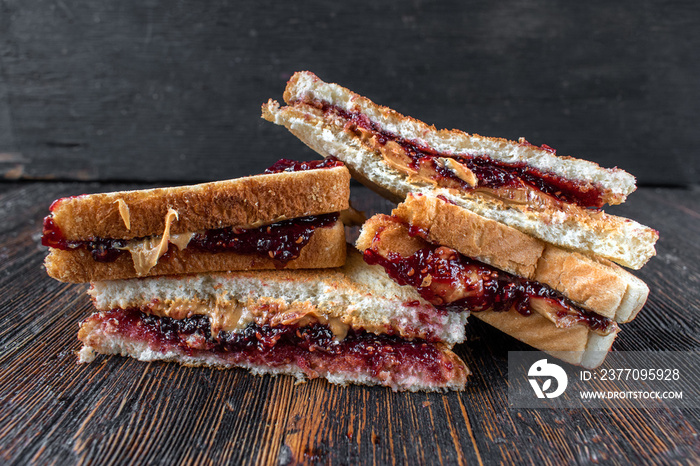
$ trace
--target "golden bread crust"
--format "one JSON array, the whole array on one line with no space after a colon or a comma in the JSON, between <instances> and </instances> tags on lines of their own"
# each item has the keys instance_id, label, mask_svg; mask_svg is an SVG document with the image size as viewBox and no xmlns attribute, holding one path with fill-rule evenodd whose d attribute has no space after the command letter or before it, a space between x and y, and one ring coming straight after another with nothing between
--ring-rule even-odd
<instances>
[{"instance_id":1,"label":"golden bread crust","mask_svg":"<svg viewBox=\"0 0 700 466\"><path fill-rule=\"evenodd\" d=\"M467 210L436 197L409 194L405 202L401 203L391 213L408 224L418 227L426 233L426 239L431 242L445 245L457 250L464 255L480 260L505 271L530 279L534 274L538 260L546 246L544 242L498 222L482 217Z\"/></svg>"},{"instance_id":2,"label":"golden bread crust","mask_svg":"<svg viewBox=\"0 0 700 466\"><path fill-rule=\"evenodd\" d=\"M62 199L54 204L52 214L54 221L68 241L86 240L92 238L130 239L163 234L165 216L170 208L178 212L178 219L172 223L171 233L176 234L233 226L241 227L271 223L279 220L341 211L349 207L349 171L343 166L304 171L251 176L232 180L220 181L190 186L94 194ZM124 203L128 209L129 229L125 220Z\"/></svg>"},{"instance_id":3,"label":"golden bread crust","mask_svg":"<svg viewBox=\"0 0 700 466\"><path fill-rule=\"evenodd\" d=\"M131 256L127 253L120 255L115 262L96 262L88 251L83 248L68 250L51 249L44 262L48 275L60 281L78 283L105 280L114 280L138 277ZM275 269L275 262L269 258L256 255L238 254L230 252L211 253L187 248L182 251L171 245L169 252L159 259L158 263L145 276L186 274L218 271ZM346 256L346 246L344 226L339 220L333 227L315 229L307 245L301 251L299 257L287 263L285 269L338 267L344 264Z\"/></svg>"},{"instance_id":4,"label":"golden bread crust","mask_svg":"<svg viewBox=\"0 0 700 466\"><path fill-rule=\"evenodd\" d=\"M551 354L572 364L581 365L587 358L587 351L604 352L609 350L618 332L603 337L603 345L599 344L594 348L589 348L589 340L593 333L583 326L575 326L567 328L559 328L549 320L535 312L529 316L524 316L515 311L501 312L483 311L471 315L487 323L522 342L540 350Z\"/></svg>"}]
</instances>

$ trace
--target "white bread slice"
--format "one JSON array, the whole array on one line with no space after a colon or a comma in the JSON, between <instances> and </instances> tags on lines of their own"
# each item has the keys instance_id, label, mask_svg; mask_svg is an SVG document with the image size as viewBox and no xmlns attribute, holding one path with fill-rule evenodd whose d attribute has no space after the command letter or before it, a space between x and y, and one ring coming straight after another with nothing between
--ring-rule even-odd
<instances>
[{"instance_id":1,"label":"white bread slice","mask_svg":"<svg viewBox=\"0 0 700 466\"><path fill-rule=\"evenodd\" d=\"M387 164L380 153L369 148L357 137L345 131L342 126L327 120L317 108L303 103L304 99L313 98L350 110L359 110L388 131L409 139L430 145L436 149L451 154L473 152L510 162L526 159L535 166L574 179L589 179L609 188L611 198L622 199L634 189L634 178L620 170L605 170L590 162L556 157L551 152L518 143L467 135L460 132L442 132L380 106L337 85L323 83L312 75L302 73L290 82L284 98L292 105L281 108L277 102L270 100L263 108L263 118L286 127L301 140L324 157L333 156L345 162L354 177L386 197L401 202L409 192L441 194L451 201L484 217L501 222L550 243L591 255L598 255L627 267L638 269L655 254L654 244L658 237L658 232L631 220L567 204L565 208L554 208L505 202L501 199L453 189L436 189L434 185L416 180Z\"/></svg>"},{"instance_id":2,"label":"white bread slice","mask_svg":"<svg viewBox=\"0 0 700 466\"><path fill-rule=\"evenodd\" d=\"M51 206L51 218L68 241L89 240L96 238L129 239L163 235L164 221L170 208L177 213L177 219L172 223L170 234L177 234L229 227L249 228L277 222L281 220L342 211L349 207L349 184L350 176L346 167L338 167L257 175L235 179L205 183L197 185L84 195L60 199Z\"/></svg>"},{"instance_id":3,"label":"white bread slice","mask_svg":"<svg viewBox=\"0 0 700 466\"><path fill-rule=\"evenodd\" d=\"M448 246L468 257L473 258L512 274L550 286L583 308L621 323L631 321L643 306L650 291L643 281L613 263L565 250L529 236L507 225L482 217L432 194L409 194L406 201L393 210L392 215L422 231L422 237L432 243ZM370 236L382 225L371 222L366 225L366 237Z\"/></svg>"},{"instance_id":4,"label":"white bread slice","mask_svg":"<svg viewBox=\"0 0 700 466\"><path fill-rule=\"evenodd\" d=\"M535 313L529 316L523 316L514 311L504 312L485 311L472 313L473 317L483 321L503 332L537 349L548 353L571 364L579 365L591 369L599 366L603 362L615 339L618 332L613 332L607 335L600 335L581 326L566 328L558 328L551 321L540 315Z\"/></svg>"},{"instance_id":5,"label":"white bread slice","mask_svg":"<svg viewBox=\"0 0 700 466\"><path fill-rule=\"evenodd\" d=\"M261 325L272 322L284 322L310 315L355 329L363 329L375 333L393 333L409 339L417 338L443 342L450 346L464 341L467 313L439 311L420 297L414 289L397 285L386 275L381 267L367 265L355 249L349 246L346 265L339 269L248 271L93 282L89 291L98 310L138 308L150 313L177 318L183 318L182 312L209 315L217 314L219 320L230 321L235 318L235 328L241 328L253 321ZM241 306L247 309L242 313L238 312Z\"/></svg>"}]
</instances>

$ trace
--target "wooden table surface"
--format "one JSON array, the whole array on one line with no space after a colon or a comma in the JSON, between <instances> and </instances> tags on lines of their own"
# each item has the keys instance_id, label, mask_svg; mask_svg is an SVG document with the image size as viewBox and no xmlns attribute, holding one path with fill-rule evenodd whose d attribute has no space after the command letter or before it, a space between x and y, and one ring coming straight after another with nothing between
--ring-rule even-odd
<instances>
[{"instance_id":1,"label":"wooden table surface","mask_svg":"<svg viewBox=\"0 0 700 466\"><path fill-rule=\"evenodd\" d=\"M41 221L53 199L67 195L131 187L126 185L28 182L0 184L0 462L7 464L47 463L264 464L330 463L335 464L474 464L519 463L558 464L677 462L700 462L699 410L532 410L507 408L507 351L528 350L526 346L474 320L468 326L468 341L455 349L474 372L464 393L408 394L377 387L336 386L320 380L297 385L291 377L255 377L242 370L216 370L161 363L144 363L120 357L101 357L89 365L76 365L78 323L92 312L85 286L62 284L47 277L41 265L45 251L39 244ZM628 216L661 231L657 257L637 273L652 288L648 304L635 321L623 326L614 350L698 350L700 346L700 189L641 188L625 204L608 211ZM391 205L363 188L353 186L354 206L369 211L390 211Z\"/></svg>"}]
</instances>

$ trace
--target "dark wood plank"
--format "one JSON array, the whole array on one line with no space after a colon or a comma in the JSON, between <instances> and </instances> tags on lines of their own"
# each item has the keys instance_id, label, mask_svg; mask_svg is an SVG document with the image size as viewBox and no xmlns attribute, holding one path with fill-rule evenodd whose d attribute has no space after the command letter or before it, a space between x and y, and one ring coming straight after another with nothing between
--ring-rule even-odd
<instances>
[{"instance_id":1,"label":"dark wood plank","mask_svg":"<svg viewBox=\"0 0 700 466\"><path fill-rule=\"evenodd\" d=\"M686 185L700 180L695 150L700 144L699 86L700 4L690 0L551 3L545 0L523 2L457 1L328 2L317 0L298 2L165 2L74 0L70 2L1 0L0 5L0 173L7 177L46 177L91 180L208 180L254 173L281 157L308 158L314 155L286 131L260 119L260 105L269 98L281 99L285 82L295 70L310 69L326 80L341 83L381 103L440 127L548 144L564 155L574 155L631 171L644 183Z\"/></svg>"},{"instance_id":2,"label":"dark wood plank","mask_svg":"<svg viewBox=\"0 0 700 466\"><path fill-rule=\"evenodd\" d=\"M394 464L417 463L452 464L533 463L650 463L699 462L699 410L539 410L509 409L507 399L507 351L526 350L526 346L477 321L469 322L468 341L455 349L474 372L465 393L406 394L375 387L338 387L318 380L299 385L289 377L254 377L241 370L224 371L159 363L146 364L120 357L99 358L89 366L75 364L77 323L92 311L84 286L62 284L49 279L40 267L44 252L37 244L42 217L54 197L121 187L74 183L20 183L0 188L0 256L0 459L7 464L129 463L137 460L142 463L321 464ZM700 249L697 244L700 221L700 190L641 189L616 211L660 229L659 255L638 273L651 286L650 302L635 321L625 325L614 347L618 350L699 350L698 323L700 316ZM371 211L389 212L392 205L360 187L353 187L353 205Z\"/></svg>"}]
</instances>

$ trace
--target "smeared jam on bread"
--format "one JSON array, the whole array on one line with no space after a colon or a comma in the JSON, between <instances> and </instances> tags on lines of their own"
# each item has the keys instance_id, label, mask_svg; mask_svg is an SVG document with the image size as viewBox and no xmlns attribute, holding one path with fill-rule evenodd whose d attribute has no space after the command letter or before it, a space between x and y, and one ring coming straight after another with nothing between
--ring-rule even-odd
<instances>
[{"instance_id":1,"label":"smeared jam on bread","mask_svg":"<svg viewBox=\"0 0 700 466\"><path fill-rule=\"evenodd\" d=\"M213 354L221 356L231 363L243 362L273 368L295 363L310 378L317 377L318 373L327 370L332 372L355 371L359 368L366 370L371 376L380 380L389 373L395 374L404 369L411 372L406 375L419 374L423 381L438 384L446 384L465 369L446 358L438 345L420 340L408 340L387 334L378 335L362 331L350 330L344 339L338 341L328 326L319 324L302 327L295 325L282 325L276 326L251 324L240 332L220 331L215 337L211 335L209 317L196 315L178 320L165 317L155 317L133 309L116 309L94 314L85 321L98 321L104 331L133 341L146 342L151 350L164 353L173 351L195 357Z\"/></svg>"},{"instance_id":2,"label":"smeared jam on bread","mask_svg":"<svg viewBox=\"0 0 700 466\"><path fill-rule=\"evenodd\" d=\"M332 168L340 166L345 166L343 162L334 157L329 157L323 160L303 161L298 161L287 159L281 159L265 170L264 173L269 174L285 172L292 172L317 169Z\"/></svg>"}]
</instances>

